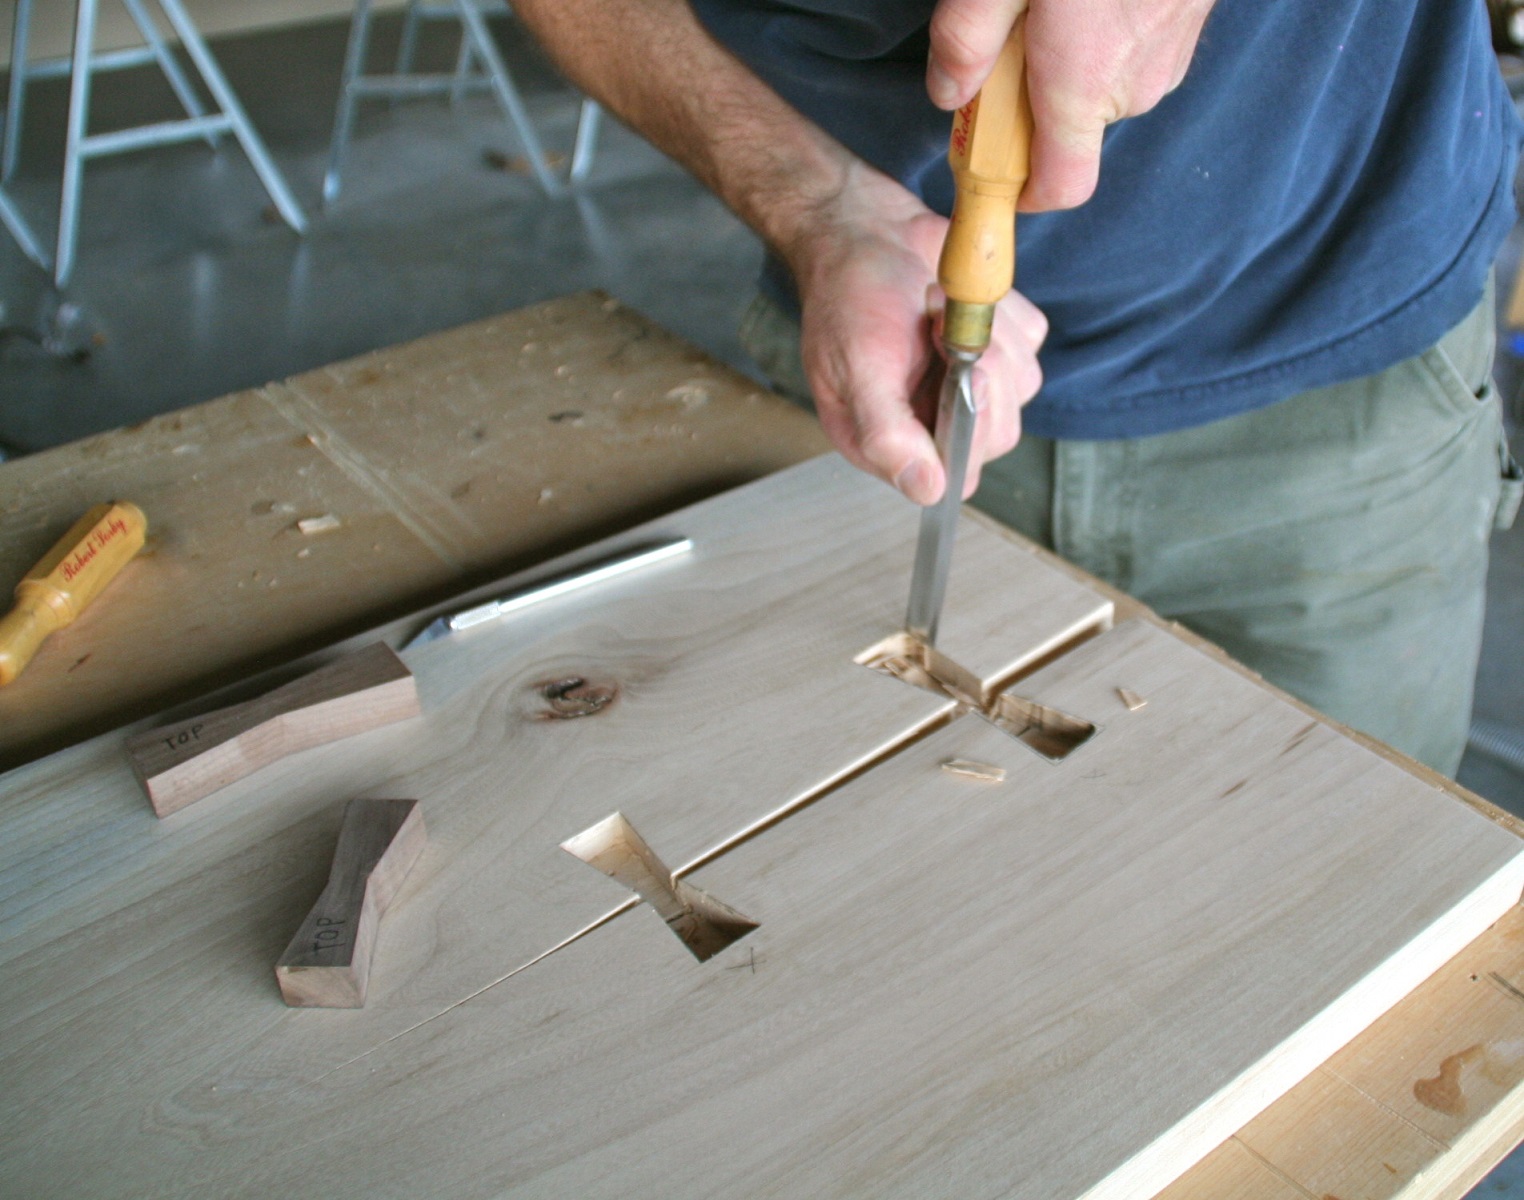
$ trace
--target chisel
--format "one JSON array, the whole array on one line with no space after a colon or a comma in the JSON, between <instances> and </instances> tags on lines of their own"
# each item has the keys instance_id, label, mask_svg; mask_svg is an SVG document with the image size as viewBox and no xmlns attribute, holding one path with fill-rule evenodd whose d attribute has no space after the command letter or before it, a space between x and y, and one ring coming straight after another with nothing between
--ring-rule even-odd
<instances>
[{"instance_id":1,"label":"chisel","mask_svg":"<svg viewBox=\"0 0 1524 1200\"><path fill-rule=\"evenodd\" d=\"M942 338L946 365L935 424L935 441L946 472L946 490L941 500L923 510L906 621L908 633L926 645L934 644L949 572L976 419L972 386L972 367L989 344L996 304L1010 291L1015 277L1015 205L1028 173L1031 119L1024 79L1023 16L1018 19L981 91L955 115L948 154L955 185L954 207L939 263L939 281L947 297Z\"/></svg>"},{"instance_id":2,"label":"chisel","mask_svg":"<svg viewBox=\"0 0 1524 1200\"><path fill-rule=\"evenodd\" d=\"M23 670L47 635L73 622L85 608L143 546L146 534L146 519L141 510L131 503L120 502L97 505L82 516L15 588L16 607L0 621L0 687L11 682Z\"/></svg>"}]
</instances>

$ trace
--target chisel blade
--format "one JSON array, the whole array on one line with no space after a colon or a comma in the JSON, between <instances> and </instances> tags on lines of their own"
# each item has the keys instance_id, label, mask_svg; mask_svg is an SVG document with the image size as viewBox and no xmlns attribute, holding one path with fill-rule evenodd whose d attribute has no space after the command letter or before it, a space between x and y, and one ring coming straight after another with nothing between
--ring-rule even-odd
<instances>
[{"instance_id":1,"label":"chisel blade","mask_svg":"<svg viewBox=\"0 0 1524 1200\"><path fill-rule=\"evenodd\" d=\"M952 351L940 396L936 424L936 442L946 473L946 489L940 501L923 509L906 620L907 632L927 645L934 645L949 574L976 419L972 385L972 368L975 356Z\"/></svg>"}]
</instances>

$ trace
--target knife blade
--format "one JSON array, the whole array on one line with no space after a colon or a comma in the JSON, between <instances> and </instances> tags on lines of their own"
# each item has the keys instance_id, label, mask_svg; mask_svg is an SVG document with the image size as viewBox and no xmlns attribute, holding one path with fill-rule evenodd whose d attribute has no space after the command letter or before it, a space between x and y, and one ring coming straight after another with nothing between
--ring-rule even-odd
<instances>
[{"instance_id":1,"label":"knife blade","mask_svg":"<svg viewBox=\"0 0 1524 1200\"><path fill-rule=\"evenodd\" d=\"M527 586L496 599L435 619L405 644L404 649L428 643L442 637L492 621L525 608L690 552L694 543L685 537L645 546Z\"/></svg>"}]
</instances>

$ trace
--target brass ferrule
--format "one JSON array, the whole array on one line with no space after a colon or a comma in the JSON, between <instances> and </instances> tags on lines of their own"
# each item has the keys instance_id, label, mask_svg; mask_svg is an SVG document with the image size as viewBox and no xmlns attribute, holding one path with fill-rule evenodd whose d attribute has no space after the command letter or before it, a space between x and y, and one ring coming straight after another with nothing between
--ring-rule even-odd
<instances>
[{"instance_id":1,"label":"brass ferrule","mask_svg":"<svg viewBox=\"0 0 1524 1200\"><path fill-rule=\"evenodd\" d=\"M947 347L964 350L976 354L982 352L990 344L995 305L991 304L960 302L949 298L945 307L943 334L943 342Z\"/></svg>"}]
</instances>

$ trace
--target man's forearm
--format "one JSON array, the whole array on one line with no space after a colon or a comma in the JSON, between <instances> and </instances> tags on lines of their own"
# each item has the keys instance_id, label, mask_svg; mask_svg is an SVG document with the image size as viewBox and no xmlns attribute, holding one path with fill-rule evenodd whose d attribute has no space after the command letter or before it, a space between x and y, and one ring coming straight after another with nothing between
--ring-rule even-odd
<instances>
[{"instance_id":1,"label":"man's forearm","mask_svg":"<svg viewBox=\"0 0 1524 1200\"><path fill-rule=\"evenodd\" d=\"M515 9L574 81L691 171L767 241L792 269L801 305L801 353L822 427L847 460L893 484L920 505L937 500L945 477L932 439L913 403L936 364L931 335L937 257L948 225L900 183L870 166L797 112L707 33L685 0L516 0ZM985 359L991 382L978 384L984 409L976 429L976 463L1010 448L1017 436L1019 406L1037 389L1036 349L1047 327L1037 310L1012 292L998 307L994 342Z\"/></svg>"},{"instance_id":2,"label":"man's forearm","mask_svg":"<svg viewBox=\"0 0 1524 1200\"><path fill-rule=\"evenodd\" d=\"M863 165L852 154L799 114L708 34L684 0L516 0L514 9L546 47L566 74L580 87L696 175L785 259L795 263L803 240L821 223L821 215L840 200L849 176Z\"/></svg>"}]
</instances>

